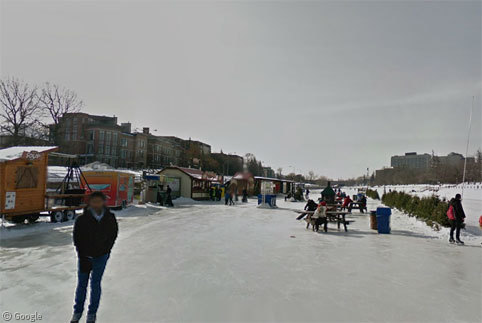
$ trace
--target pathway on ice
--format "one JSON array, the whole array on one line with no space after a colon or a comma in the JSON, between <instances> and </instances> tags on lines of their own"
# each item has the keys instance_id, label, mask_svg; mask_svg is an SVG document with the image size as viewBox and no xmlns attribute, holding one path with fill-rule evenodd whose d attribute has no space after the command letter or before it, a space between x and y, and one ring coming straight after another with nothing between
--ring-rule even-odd
<instances>
[{"instance_id":1,"label":"pathway on ice","mask_svg":"<svg viewBox=\"0 0 482 323\"><path fill-rule=\"evenodd\" d=\"M166 210L147 216L139 216L139 208L132 208L136 213L130 217L120 217L120 236L110 259L103 284L103 297L98 315L99 322L186 321L220 322L235 321L368 321L481 322L481 248L475 245L463 247L449 246L444 240L394 227L392 235L378 235L368 229L368 217L356 215L348 233L338 232L332 223L330 232L318 234L304 228L304 222L295 221L296 214L290 211L258 209L251 203L232 207L204 204ZM1 294L0 307L5 310L27 313L38 311L46 322L64 322L70 317L75 280L75 260L70 226L59 228L48 233L42 232L2 241L0 254L1 266ZM302 203L281 203L283 207L302 208Z\"/></svg>"}]
</instances>

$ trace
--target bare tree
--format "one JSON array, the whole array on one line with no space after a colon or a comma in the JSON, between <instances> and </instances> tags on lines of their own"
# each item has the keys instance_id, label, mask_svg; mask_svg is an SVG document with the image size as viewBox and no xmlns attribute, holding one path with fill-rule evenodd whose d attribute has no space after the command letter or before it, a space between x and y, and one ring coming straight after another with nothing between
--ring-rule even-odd
<instances>
[{"instance_id":1,"label":"bare tree","mask_svg":"<svg viewBox=\"0 0 482 323\"><path fill-rule=\"evenodd\" d=\"M311 182L314 182L316 180L317 176L314 172L315 171L310 170L308 173L307 179Z\"/></svg>"},{"instance_id":2,"label":"bare tree","mask_svg":"<svg viewBox=\"0 0 482 323\"><path fill-rule=\"evenodd\" d=\"M32 86L27 83L14 78L10 78L5 80L0 80L0 117L2 121L0 125L0 131L12 136L12 145L18 145L29 130L32 130L34 125L38 122L40 112L38 103L37 88Z\"/></svg>"},{"instance_id":3,"label":"bare tree","mask_svg":"<svg viewBox=\"0 0 482 323\"><path fill-rule=\"evenodd\" d=\"M284 168L281 167L277 168L278 179L279 177L281 179L283 175L282 174L283 169Z\"/></svg>"},{"instance_id":4,"label":"bare tree","mask_svg":"<svg viewBox=\"0 0 482 323\"><path fill-rule=\"evenodd\" d=\"M51 84L47 82L42 89L39 96L40 106L44 113L50 117L51 124L46 124L45 127L49 127L52 139L56 145L60 145L60 138L62 137L61 130L61 124L60 124L62 117L66 114L80 111L83 106L83 102L79 98L75 92L71 90L55 84Z\"/></svg>"}]
</instances>

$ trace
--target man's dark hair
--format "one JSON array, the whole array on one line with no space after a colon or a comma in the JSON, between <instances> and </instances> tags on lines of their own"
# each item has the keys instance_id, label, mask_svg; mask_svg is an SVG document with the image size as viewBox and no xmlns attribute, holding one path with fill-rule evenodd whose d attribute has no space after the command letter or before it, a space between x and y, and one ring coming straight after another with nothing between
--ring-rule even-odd
<instances>
[{"instance_id":1,"label":"man's dark hair","mask_svg":"<svg viewBox=\"0 0 482 323\"><path fill-rule=\"evenodd\" d=\"M459 200L460 198L461 200L461 194L456 194L455 199Z\"/></svg>"},{"instance_id":2,"label":"man's dark hair","mask_svg":"<svg viewBox=\"0 0 482 323\"><path fill-rule=\"evenodd\" d=\"M106 198L105 194L100 191L95 191L90 194L89 198L100 198L105 201L106 199Z\"/></svg>"}]
</instances>

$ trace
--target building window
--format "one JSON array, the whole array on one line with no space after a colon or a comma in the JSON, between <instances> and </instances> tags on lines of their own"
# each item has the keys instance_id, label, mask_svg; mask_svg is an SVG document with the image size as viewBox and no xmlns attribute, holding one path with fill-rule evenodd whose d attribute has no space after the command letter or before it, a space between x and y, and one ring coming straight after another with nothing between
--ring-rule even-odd
<instances>
[{"instance_id":1,"label":"building window","mask_svg":"<svg viewBox=\"0 0 482 323\"><path fill-rule=\"evenodd\" d=\"M120 153L122 159L126 159L127 157L127 151L125 150L121 150Z\"/></svg>"},{"instance_id":2,"label":"building window","mask_svg":"<svg viewBox=\"0 0 482 323\"><path fill-rule=\"evenodd\" d=\"M99 139L100 141L104 141L105 132L104 130L100 130L99 133Z\"/></svg>"},{"instance_id":3,"label":"building window","mask_svg":"<svg viewBox=\"0 0 482 323\"><path fill-rule=\"evenodd\" d=\"M121 146L123 147L127 147L127 139L125 138L121 138Z\"/></svg>"},{"instance_id":4,"label":"building window","mask_svg":"<svg viewBox=\"0 0 482 323\"><path fill-rule=\"evenodd\" d=\"M110 143L111 139L111 134L113 133L109 132L106 132L106 139L105 137L106 143Z\"/></svg>"},{"instance_id":5,"label":"building window","mask_svg":"<svg viewBox=\"0 0 482 323\"><path fill-rule=\"evenodd\" d=\"M89 136L88 139L90 140L94 140L95 138L95 132L94 130L90 130L88 136Z\"/></svg>"},{"instance_id":6,"label":"building window","mask_svg":"<svg viewBox=\"0 0 482 323\"><path fill-rule=\"evenodd\" d=\"M111 155L116 156L116 146L112 146L111 149Z\"/></svg>"},{"instance_id":7,"label":"building window","mask_svg":"<svg viewBox=\"0 0 482 323\"><path fill-rule=\"evenodd\" d=\"M113 133L112 140L112 144L115 145L117 144L118 136L118 134L117 133Z\"/></svg>"},{"instance_id":8,"label":"building window","mask_svg":"<svg viewBox=\"0 0 482 323\"><path fill-rule=\"evenodd\" d=\"M74 126L73 129L72 136L72 140L77 140L77 126Z\"/></svg>"},{"instance_id":9,"label":"building window","mask_svg":"<svg viewBox=\"0 0 482 323\"><path fill-rule=\"evenodd\" d=\"M98 146L97 153L97 154L101 155L99 154L103 154L103 145L101 142Z\"/></svg>"},{"instance_id":10,"label":"building window","mask_svg":"<svg viewBox=\"0 0 482 323\"><path fill-rule=\"evenodd\" d=\"M38 167L24 166L19 166L21 167L17 167L16 174L16 181L15 179L16 187L17 189L28 188L36 188L38 183L39 174L39 170Z\"/></svg>"},{"instance_id":11,"label":"building window","mask_svg":"<svg viewBox=\"0 0 482 323\"><path fill-rule=\"evenodd\" d=\"M67 130L65 133L65 140L68 141L70 140L70 134Z\"/></svg>"},{"instance_id":12,"label":"building window","mask_svg":"<svg viewBox=\"0 0 482 323\"><path fill-rule=\"evenodd\" d=\"M87 146L87 154L93 154L94 150L93 152L94 149L92 148L94 148L92 143L88 143Z\"/></svg>"},{"instance_id":13,"label":"building window","mask_svg":"<svg viewBox=\"0 0 482 323\"><path fill-rule=\"evenodd\" d=\"M106 155L110 155L110 145L106 145L105 147L105 151L104 154Z\"/></svg>"}]
</instances>

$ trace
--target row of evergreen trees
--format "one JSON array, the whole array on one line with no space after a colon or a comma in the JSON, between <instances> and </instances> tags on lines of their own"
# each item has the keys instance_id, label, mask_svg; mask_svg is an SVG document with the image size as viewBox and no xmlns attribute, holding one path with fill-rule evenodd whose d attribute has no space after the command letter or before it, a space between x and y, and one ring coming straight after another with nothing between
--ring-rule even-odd
<instances>
[{"instance_id":1,"label":"row of evergreen trees","mask_svg":"<svg viewBox=\"0 0 482 323\"><path fill-rule=\"evenodd\" d=\"M414 196L403 192L392 191L383 195L382 200L383 204L401 211L408 214L410 216L414 216L418 219L425 221L428 225L432 226L434 222L446 227L451 226L446 213L450 204L445 200L440 200L437 196L423 197Z\"/></svg>"}]
</instances>

